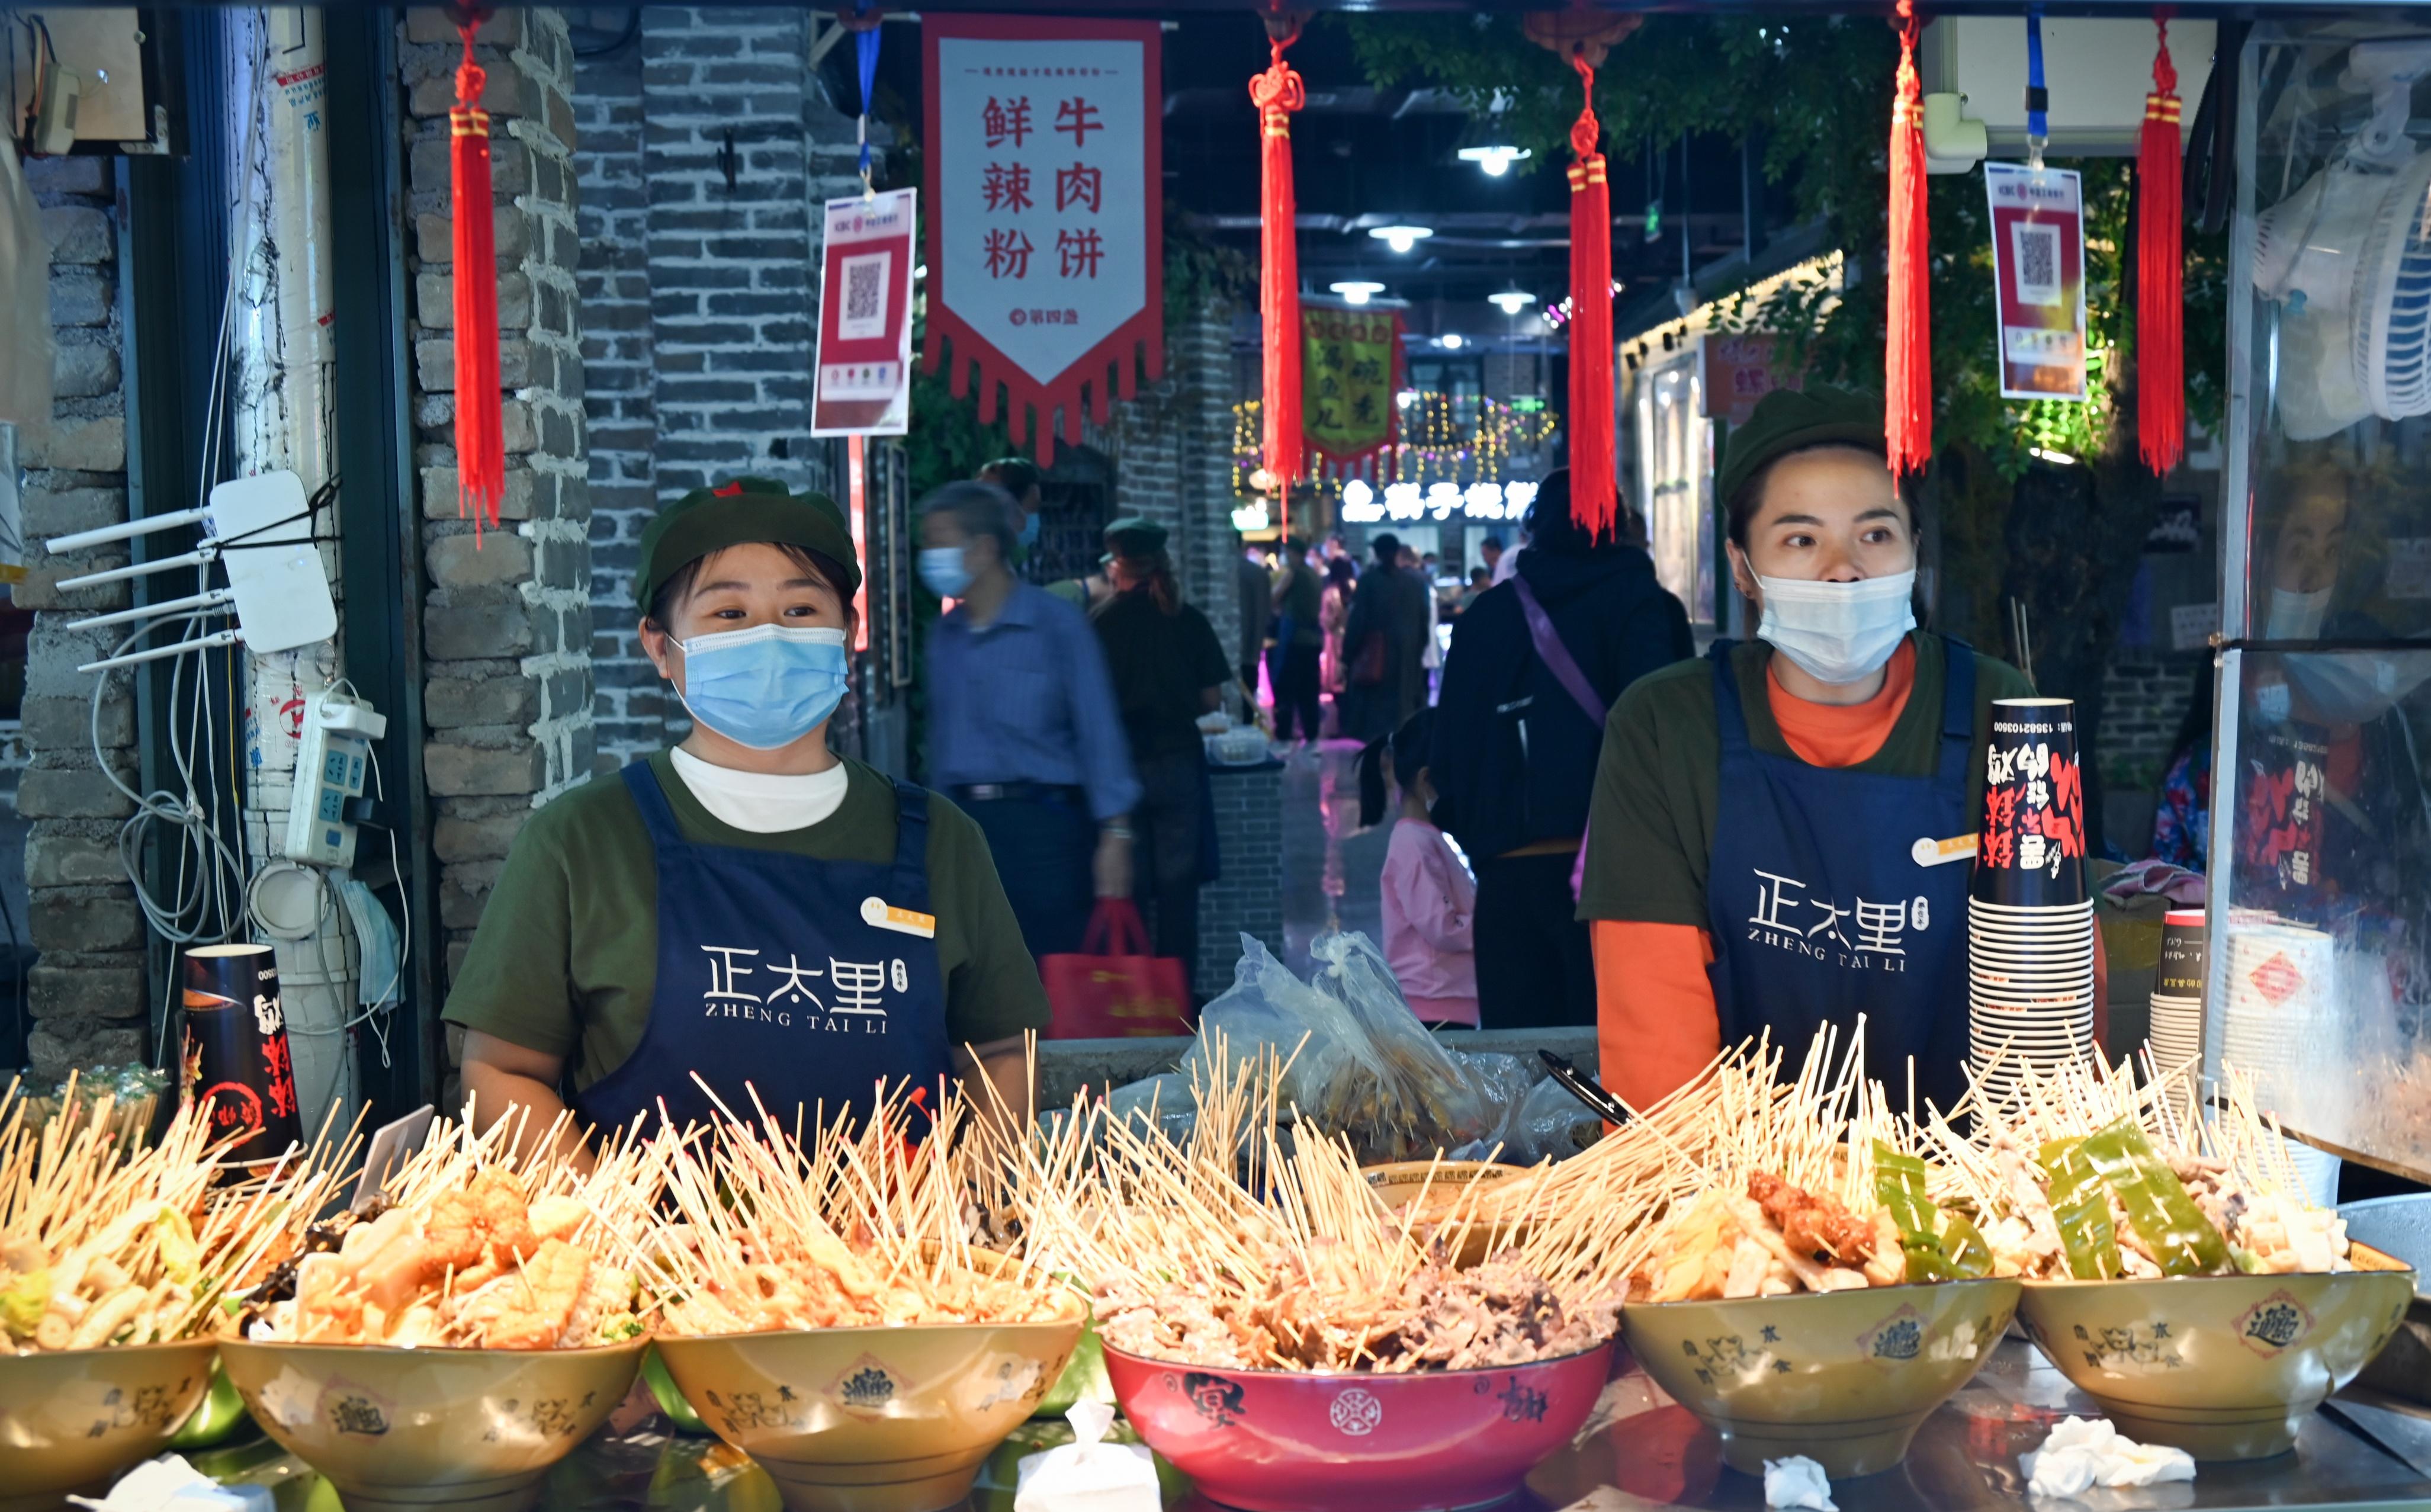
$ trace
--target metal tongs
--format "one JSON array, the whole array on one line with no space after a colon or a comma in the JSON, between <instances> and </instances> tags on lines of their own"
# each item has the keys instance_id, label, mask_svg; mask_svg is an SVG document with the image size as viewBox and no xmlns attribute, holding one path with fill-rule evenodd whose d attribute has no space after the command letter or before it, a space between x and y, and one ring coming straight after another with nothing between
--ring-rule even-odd
<instances>
[{"instance_id":1,"label":"metal tongs","mask_svg":"<svg viewBox=\"0 0 2431 1512\"><path fill-rule=\"evenodd\" d=\"M1592 1112L1609 1123L1618 1124L1630 1121L1632 1111L1602 1088L1595 1079L1578 1070L1568 1059L1549 1050L1539 1049L1537 1054L1552 1077Z\"/></svg>"}]
</instances>

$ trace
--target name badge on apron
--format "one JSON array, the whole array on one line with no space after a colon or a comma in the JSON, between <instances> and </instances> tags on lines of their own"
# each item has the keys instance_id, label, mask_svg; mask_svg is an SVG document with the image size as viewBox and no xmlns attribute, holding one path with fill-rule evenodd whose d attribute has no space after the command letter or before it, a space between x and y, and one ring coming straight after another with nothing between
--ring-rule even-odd
<instances>
[{"instance_id":1,"label":"name badge on apron","mask_svg":"<svg viewBox=\"0 0 2431 1512\"><path fill-rule=\"evenodd\" d=\"M878 896L864 898L860 912L864 922L874 927L911 934L923 938L934 938L935 916L890 905Z\"/></svg>"},{"instance_id":2,"label":"name badge on apron","mask_svg":"<svg viewBox=\"0 0 2431 1512\"><path fill-rule=\"evenodd\" d=\"M1911 855L1917 865L1923 867L1936 866L1962 860L1970 860L1977 854L1979 836L1975 833L1970 833L1936 841L1929 836L1917 838L1911 848Z\"/></svg>"}]
</instances>

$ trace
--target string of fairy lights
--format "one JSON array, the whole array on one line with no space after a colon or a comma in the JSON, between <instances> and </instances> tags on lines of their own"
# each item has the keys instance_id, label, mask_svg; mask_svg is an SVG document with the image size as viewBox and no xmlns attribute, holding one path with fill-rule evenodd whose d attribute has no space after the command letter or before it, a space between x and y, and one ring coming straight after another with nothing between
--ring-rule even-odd
<instances>
[{"instance_id":1,"label":"string of fairy lights","mask_svg":"<svg viewBox=\"0 0 2431 1512\"><path fill-rule=\"evenodd\" d=\"M1400 441L1359 468L1374 489L1407 483L1425 491L1438 484L1499 483L1517 458L1537 470L1560 428L1559 415L1539 397L1506 400L1410 389L1398 395ZM1270 494L1262 458L1261 402L1252 398L1233 404L1232 477L1235 497L1246 505ZM1293 488L1297 497L1304 487L1316 496L1337 503L1350 476L1330 474Z\"/></svg>"}]
</instances>

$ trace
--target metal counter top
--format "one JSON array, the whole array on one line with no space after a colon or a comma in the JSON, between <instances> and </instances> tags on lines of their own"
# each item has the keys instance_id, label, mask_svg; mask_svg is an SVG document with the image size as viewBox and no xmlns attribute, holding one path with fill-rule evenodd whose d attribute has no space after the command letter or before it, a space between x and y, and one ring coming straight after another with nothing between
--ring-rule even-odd
<instances>
[{"instance_id":1,"label":"metal counter top","mask_svg":"<svg viewBox=\"0 0 2431 1512\"><path fill-rule=\"evenodd\" d=\"M1835 1483L1834 1497L1845 1512L2420 1512L2431 1504L2431 1421L2341 1399L2307 1422L2295 1452L2261 1462L2202 1465L2195 1481L2141 1490L2094 1491L2078 1500L2028 1502L2017 1456L2035 1448L2059 1418L2096 1412L2030 1345L2011 1338L1966 1388L1927 1421L1903 1465L1881 1475ZM1582 1436L1534 1470L1524 1490L1496 1512L1652 1512L1666 1508L1751 1512L1764 1505L1760 1482L1722 1468L1715 1436L1632 1366L1611 1383ZM602 1430L553 1472L541 1505L554 1512L782 1512L773 1484L742 1455L713 1439L674 1436L653 1416L623 1431ZM197 1467L221 1478L272 1486L280 1512L338 1512L338 1498L318 1477L265 1439L193 1455ZM1032 1422L990 1457L968 1512L1011 1512L1019 1458L1070 1438L1062 1423ZM1166 1470L1168 1512L1222 1512Z\"/></svg>"}]
</instances>

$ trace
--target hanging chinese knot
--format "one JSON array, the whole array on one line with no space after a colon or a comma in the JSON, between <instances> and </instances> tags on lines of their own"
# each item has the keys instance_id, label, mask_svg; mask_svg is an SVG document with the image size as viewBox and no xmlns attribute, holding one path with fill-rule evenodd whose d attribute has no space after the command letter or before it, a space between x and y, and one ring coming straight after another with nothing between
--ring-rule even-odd
<instances>
[{"instance_id":1,"label":"hanging chinese knot","mask_svg":"<svg viewBox=\"0 0 2431 1512\"><path fill-rule=\"evenodd\" d=\"M1572 518L1599 539L1617 529L1618 479L1614 397L1610 205L1606 160L1600 151L1601 125L1592 108L1595 70L1614 45L1636 26L1638 18L1578 9L1530 14L1525 24L1529 38L1561 54L1581 77L1584 106L1571 129L1569 269L1571 314L1568 334L1568 410L1567 417Z\"/></svg>"},{"instance_id":2,"label":"hanging chinese knot","mask_svg":"<svg viewBox=\"0 0 2431 1512\"><path fill-rule=\"evenodd\" d=\"M1266 18L1270 48L1270 67L1250 79L1248 89L1260 115L1262 176L1261 300L1263 354L1263 463L1287 500L1289 484L1302 475L1300 310L1296 248L1296 200L1291 152L1290 117L1306 103L1302 77L1284 61L1283 53L1299 36L1303 19L1299 13L1276 11Z\"/></svg>"},{"instance_id":3,"label":"hanging chinese knot","mask_svg":"<svg viewBox=\"0 0 2431 1512\"><path fill-rule=\"evenodd\" d=\"M2153 70L2154 90L2148 93L2138 163L2138 313L2136 328L2139 453L2154 473L2166 475L2183 457L2186 420L2183 359L2181 103L2176 92L2177 77L2168 44L2169 7L2154 12L2158 42Z\"/></svg>"},{"instance_id":4,"label":"hanging chinese knot","mask_svg":"<svg viewBox=\"0 0 2431 1512\"><path fill-rule=\"evenodd\" d=\"M475 58L475 33L490 12L483 7L456 11L463 52L456 76L456 102L450 111L455 395L460 516L471 515L478 537L483 527L498 527L504 468L490 119L480 105L487 76Z\"/></svg>"},{"instance_id":5,"label":"hanging chinese knot","mask_svg":"<svg viewBox=\"0 0 2431 1512\"><path fill-rule=\"evenodd\" d=\"M1929 255L1920 85L1915 57L1920 26L1912 0L1897 0L1902 40L1889 146L1890 200L1886 363L1886 428L1888 464L1895 476L1920 471L1931 459L1933 407L1930 363Z\"/></svg>"}]
</instances>

